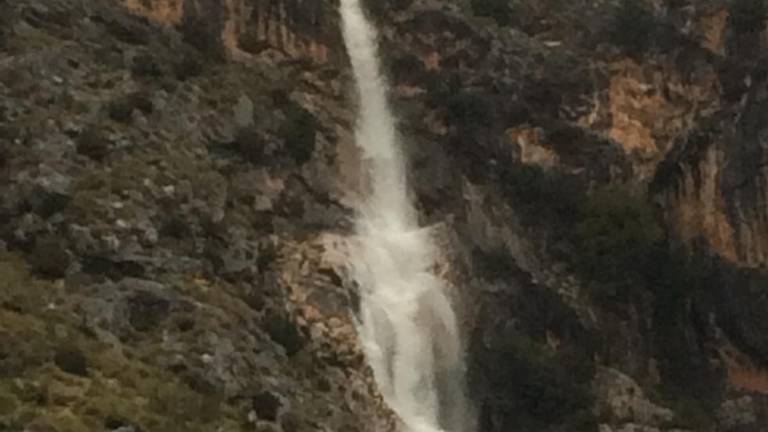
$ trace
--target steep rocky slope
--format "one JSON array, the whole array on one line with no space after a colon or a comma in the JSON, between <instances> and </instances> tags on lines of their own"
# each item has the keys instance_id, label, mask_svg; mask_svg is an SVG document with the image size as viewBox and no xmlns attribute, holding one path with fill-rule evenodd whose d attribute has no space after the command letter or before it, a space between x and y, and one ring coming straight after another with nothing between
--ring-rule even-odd
<instances>
[{"instance_id":1,"label":"steep rocky slope","mask_svg":"<svg viewBox=\"0 0 768 432\"><path fill-rule=\"evenodd\" d=\"M354 338L355 286L346 276L345 257L355 249L350 229L351 207L363 184L351 135L353 116L348 69L333 1L305 0L0 0L0 430L80 431L267 430L389 431L396 422L381 404ZM759 431L768 420L768 342L766 338L768 227L764 121L766 31L755 1L483 1L393 0L369 2L370 13L382 28L382 46L407 149L416 200L425 224L435 224L445 255L438 270L456 286L465 330L472 390L481 430Z\"/></svg>"}]
</instances>

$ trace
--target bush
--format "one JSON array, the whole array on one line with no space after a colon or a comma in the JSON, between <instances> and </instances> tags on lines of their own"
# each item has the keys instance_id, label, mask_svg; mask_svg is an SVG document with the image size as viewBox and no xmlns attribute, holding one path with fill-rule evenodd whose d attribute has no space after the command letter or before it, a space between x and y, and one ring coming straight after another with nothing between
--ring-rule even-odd
<instances>
[{"instance_id":1,"label":"bush","mask_svg":"<svg viewBox=\"0 0 768 432\"><path fill-rule=\"evenodd\" d=\"M447 122L452 125L459 125L473 127L490 127L493 123L493 108L484 96L476 93L468 92L464 91L448 96L445 101L445 106L447 110L446 115Z\"/></svg>"},{"instance_id":2,"label":"bush","mask_svg":"<svg viewBox=\"0 0 768 432\"><path fill-rule=\"evenodd\" d=\"M224 56L224 50L220 35L216 28L215 21L202 16L192 15L186 15L179 28L183 41L205 54L214 60L221 60Z\"/></svg>"},{"instance_id":3,"label":"bush","mask_svg":"<svg viewBox=\"0 0 768 432\"><path fill-rule=\"evenodd\" d=\"M414 0L363 0L362 4L365 11L371 21L380 22L384 19L393 11L400 11L408 8L413 4Z\"/></svg>"},{"instance_id":4,"label":"bush","mask_svg":"<svg viewBox=\"0 0 768 432\"><path fill-rule=\"evenodd\" d=\"M155 78L163 77L164 73L162 66L158 62L155 57L150 54L141 54L133 58L131 67L131 71L134 76L138 77Z\"/></svg>"},{"instance_id":5,"label":"bush","mask_svg":"<svg viewBox=\"0 0 768 432\"><path fill-rule=\"evenodd\" d=\"M629 55L642 55L651 49L654 43L655 34L658 29L658 24L653 12L646 7L641 0L623 0L619 8L616 12L611 22L609 30L609 37L612 42L626 51Z\"/></svg>"},{"instance_id":6,"label":"bush","mask_svg":"<svg viewBox=\"0 0 768 432\"><path fill-rule=\"evenodd\" d=\"M129 123L132 119L134 108L146 115L150 114L154 111L154 106L149 94L141 92L137 92L112 101L109 105L108 110L109 117L116 122Z\"/></svg>"},{"instance_id":7,"label":"bush","mask_svg":"<svg viewBox=\"0 0 768 432\"><path fill-rule=\"evenodd\" d=\"M305 346L306 342L304 336L299 329L297 324L285 314L276 312L270 314L265 317L262 325L264 329L273 341L284 348L288 356L292 356L297 353Z\"/></svg>"},{"instance_id":8,"label":"bush","mask_svg":"<svg viewBox=\"0 0 768 432\"><path fill-rule=\"evenodd\" d=\"M283 109L286 115L286 119L283 123L278 133L285 141L286 150L291 158L299 164L304 164L310 160L315 149L316 143L316 136L317 122L314 116L304 108L294 103L290 103Z\"/></svg>"},{"instance_id":9,"label":"bush","mask_svg":"<svg viewBox=\"0 0 768 432\"><path fill-rule=\"evenodd\" d=\"M554 170L547 170L535 165L520 165L510 167L501 173L502 188L508 196L512 197L514 201L513 206L524 222L534 224L548 224L557 233L561 233L570 229L574 222L578 220L581 202L585 195L585 187L580 179Z\"/></svg>"},{"instance_id":10,"label":"bush","mask_svg":"<svg viewBox=\"0 0 768 432\"><path fill-rule=\"evenodd\" d=\"M684 268L673 267L670 259L660 263L660 257L669 256L666 252L665 233L655 209L644 195L635 193L622 185L610 185L600 188L588 195L583 179L532 165L513 165L501 172L501 186L521 220L526 225L545 228L553 236L548 244L549 252L572 263L575 271L586 281L593 282L598 294L612 300L622 299L627 300L631 290L642 288L655 288L656 274L669 273L668 279L683 277L674 273L685 272Z\"/></svg>"},{"instance_id":11,"label":"bush","mask_svg":"<svg viewBox=\"0 0 768 432\"><path fill-rule=\"evenodd\" d=\"M643 280L642 271L643 263L653 256L663 236L664 232L656 216L654 209L644 197L633 193L623 186L610 185L595 192L588 198L584 206L583 217L576 227L575 242L580 255L576 258L578 271L587 278L605 285L621 286L634 285Z\"/></svg>"},{"instance_id":12,"label":"bush","mask_svg":"<svg viewBox=\"0 0 768 432\"><path fill-rule=\"evenodd\" d=\"M199 61L193 53L186 53L179 61L173 64L173 69L174 75L178 80L183 81L200 76L204 70L202 63Z\"/></svg>"},{"instance_id":13,"label":"bush","mask_svg":"<svg viewBox=\"0 0 768 432\"><path fill-rule=\"evenodd\" d=\"M49 292L49 286L31 277L27 263L19 257L15 255L0 253L0 308L14 311L23 314L28 314L40 310L44 307L48 300L46 293Z\"/></svg>"},{"instance_id":14,"label":"bush","mask_svg":"<svg viewBox=\"0 0 768 432\"><path fill-rule=\"evenodd\" d=\"M65 247L65 243L63 239L53 236L36 239L34 249L29 257L29 261L34 271L45 277L52 278L59 278L64 277L71 263L71 258Z\"/></svg>"},{"instance_id":15,"label":"bush","mask_svg":"<svg viewBox=\"0 0 768 432\"><path fill-rule=\"evenodd\" d=\"M249 126L238 129L235 134L235 140L233 144L233 149L248 162L253 163L259 163L264 161L265 152L267 143L261 130L254 126Z\"/></svg>"},{"instance_id":16,"label":"bush","mask_svg":"<svg viewBox=\"0 0 768 432\"><path fill-rule=\"evenodd\" d=\"M519 274L520 270L516 267L514 257L504 247L499 247L488 251L484 251L479 248L475 248L472 253L473 266L482 277L490 281L508 280Z\"/></svg>"},{"instance_id":17,"label":"bush","mask_svg":"<svg viewBox=\"0 0 768 432\"><path fill-rule=\"evenodd\" d=\"M420 83L426 80L427 75L423 61L416 55L406 53L392 60L389 66L390 74L394 83L402 83L411 84Z\"/></svg>"},{"instance_id":18,"label":"bush","mask_svg":"<svg viewBox=\"0 0 768 432\"><path fill-rule=\"evenodd\" d=\"M511 24L515 14L515 9L513 6L513 1L507 0L471 0L471 4L472 12L477 16L493 18L500 26L507 26Z\"/></svg>"},{"instance_id":19,"label":"bush","mask_svg":"<svg viewBox=\"0 0 768 432\"><path fill-rule=\"evenodd\" d=\"M484 373L490 380L488 388L490 399L486 408L493 412L502 423L501 427L514 425L522 430L550 430L545 426L568 423L576 421L580 424L592 423L583 416L593 405L593 396L588 382L579 382L570 371L566 370L556 356L546 350L526 336L519 334L508 338L506 349L486 351L480 354L478 368L493 371Z\"/></svg>"}]
</instances>

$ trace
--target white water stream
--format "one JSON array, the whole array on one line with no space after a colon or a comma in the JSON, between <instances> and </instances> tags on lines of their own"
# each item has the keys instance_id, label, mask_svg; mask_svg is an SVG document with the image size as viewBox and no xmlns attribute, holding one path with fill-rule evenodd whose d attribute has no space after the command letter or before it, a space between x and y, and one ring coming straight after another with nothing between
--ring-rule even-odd
<instances>
[{"instance_id":1,"label":"white water stream","mask_svg":"<svg viewBox=\"0 0 768 432\"><path fill-rule=\"evenodd\" d=\"M361 288L361 301L359 331L361 341L379 388L385 400L402 421L406 432L470 432L471 422L464 392L464 377L463 356L456 317L445 291L444 283L431 272L436 259L435 247L428 229L418 227L416 212L408 197L404 158L399 145L396 124L387 99L387 84L380 74L376 31L366 18L359 0L341 0L341 12L344 38L353 69L359 101L355 139L362 152L362 161L369 179L369 194L358 210L357 231L362 243L362 249L352 264L354 275Z\"/></svg>"}]
</instances>

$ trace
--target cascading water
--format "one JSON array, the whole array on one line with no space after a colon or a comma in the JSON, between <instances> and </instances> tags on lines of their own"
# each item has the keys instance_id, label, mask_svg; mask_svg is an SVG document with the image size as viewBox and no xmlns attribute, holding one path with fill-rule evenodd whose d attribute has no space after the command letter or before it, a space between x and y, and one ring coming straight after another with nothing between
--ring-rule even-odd
<instances>
[{"instance_id":1,"label":"cascading water","mask_svg":"<svg viewBox=\"0 0 768 432\"><path fill-rule=\"evenodd\" d=\"M370 180L370 193L358 210L357 229L362 249L352 264L354 275L361 288L361 300L359 330L360 339L380 390L386 402L401 419L408 432L469 432L471 422L464 394L464 376L461 345L456 318L443 284L430 270L435 263L436 252L428 229L419 229L416 212L408 198L404 158L398 145L396 125L387 100L387 84L381 76L376 44L376 31L367 20L359 0L341 0L341 11L344 38L352 65L359 99L359 109L355 138Z\"/></svg>"}]
</instances>

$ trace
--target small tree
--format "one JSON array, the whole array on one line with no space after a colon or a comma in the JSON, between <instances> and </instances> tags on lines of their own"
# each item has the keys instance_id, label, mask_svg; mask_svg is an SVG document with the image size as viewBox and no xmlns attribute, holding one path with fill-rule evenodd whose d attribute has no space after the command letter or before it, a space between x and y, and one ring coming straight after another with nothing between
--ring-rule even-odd
<instances>
[{"instance_id":1,"label":"small tree","mask_svg":"<svg viewBox=\"0 0 768 432\"><path fill-rule=\"evenodd\" d=\"M301 165L309 161L315 149L316 143L317 120L310 112L297 104L291 104L284 108L286 115L286 119L279 131L279 135L285 140L286 150L291 158Z\"/></svg>"},{"instance_id":2,"label":"small tree","mask_svg":"<svg viewBox=\"0 0 768 432\"><path fill-rule=\"evenodd\" d=\"M509 0L471 0L471 7L474 14L478 16L493 18L500 26L507 26L511 24L514 17L514 10L513 3Z\"/></svg>"},{"instance_id":3,"label":"small tree","mask_svg":"<svg viewBox=\"0 0 768 432\"><path fill-rule=\"evenodd\" d=\"M446 120L451 124L457 125L490 127L493 122L493 108L486 98L486 97L480 94L465 91L450 95L446 101L447 116Z\"/></svg>"},{"instance_id":4,"label":"small tree","mask_svg":"<svg viewBox=\"0 0 768 432\"><path fill-rule=\"evenodd\" d=\"M578 246L579 254L577 261L580 271L589 279L612 288L628 285L635 285L642 277L641 272L645 261L654 255L655 248L663 238L664 232L650 203L642 196L636 195L622 186L610 185L595 192L589 197L584 207L583 218L576 228L576 242Z\"/></svg>"}]
</instances>

